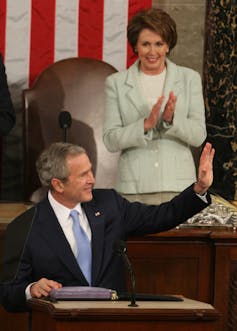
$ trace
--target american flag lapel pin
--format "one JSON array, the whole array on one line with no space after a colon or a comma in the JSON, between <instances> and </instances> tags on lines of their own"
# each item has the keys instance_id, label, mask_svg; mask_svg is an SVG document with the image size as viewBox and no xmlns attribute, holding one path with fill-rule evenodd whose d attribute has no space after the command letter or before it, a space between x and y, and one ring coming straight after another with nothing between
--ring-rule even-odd
<instances>
[{"instance_id":1,"label":"american flag lapel pin","mask_svg":"<svg viewBox=\"0 0 237 331\"><path fill-rule=\"evenodd\" d=\"M100 212L98 210L96 213L95 211L95 216L100 216Z\"/></svg>"}]
</instances>

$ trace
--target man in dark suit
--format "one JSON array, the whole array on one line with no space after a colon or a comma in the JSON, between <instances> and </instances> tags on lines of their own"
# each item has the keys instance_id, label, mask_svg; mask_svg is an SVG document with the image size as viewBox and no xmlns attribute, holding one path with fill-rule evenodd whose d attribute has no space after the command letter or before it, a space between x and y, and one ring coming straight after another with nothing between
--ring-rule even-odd
<instances>
[{"instance_id":1,"label":"man in dark suit","mask_svg":"<svg viewBox=\"0 0 237 331\"><path fill-rule=\"evenodd\" d=\"M0 136L4 136L7 135L14 125L15 123L15 113L12 102L8 87L7 81L7 77L5 71L5 67L3 61L1 53L0 56Z\"/></svg>"},{"instance_id":2,"label":"man in dark suit","mask_svg":"<svg viewBox=\"0 0 237 331\"><path fill-rule=\"evenodd\" d=\"M212 201L207 191L213 180L212 166L214 151L211 145L207 143L201 155L197 182L189 187L171 201L157 206L145 205L137 202L131 203L122 197L114 189L93 189L94 179L90 161L83 148L67 143L54 143L42 153L37 162L37 169L42 185L49 188L48 196L37 205L21 216L20 220L14 221L8 228L8 243L6 247L5 268L7 274L14 260L21 255L20 263L13 278L13 269L5 278L1 290L1 300L6 309L13 311L23 311L27 309L27 298L48 296L50 291L65 286L93 286L110 288L119 291L126 291L124 266L121 257L116 256L113 247L115 242L119 239L126 240L128 236L141 235L158 232L170 229L183 222L206 207ZM71 210L77 210L83 228L90 242L92 261L90 271L92 280L88 281L76 259L80 245L78 247L73 234L73 223L70 214ZM24 245L22 239L17 239L16 234L22 238L18 231L22 222L21 231L28 233ZM14 242L15 250L11 248Z\"/></svg>"}]
</instances>

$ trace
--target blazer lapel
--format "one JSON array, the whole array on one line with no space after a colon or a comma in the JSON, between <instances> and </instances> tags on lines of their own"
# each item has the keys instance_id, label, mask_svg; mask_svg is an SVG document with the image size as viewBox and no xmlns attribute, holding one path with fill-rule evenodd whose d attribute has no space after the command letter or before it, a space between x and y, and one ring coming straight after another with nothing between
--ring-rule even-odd
<instances>
[{"instance_id":1,"label":"blazer lapel","mask_svg":"<svg viewBox=\"0 0 237 331\"><path fill-rule=\"evenodd\" d=\"M127 75L125 83L125 85L127 88L127 97L132 104L134 105L137 110L141 115L146 116L149 114L149 108L146 100L142 92L140 82L138 66L139 60L137 60L127 71Z\"/></svg>"},{"instance_id":2,"label":"blazer lapel","mask_svg":"<svg viewBox=\"0 0 237 331\"><path fill-rule=\"evenodd\" d=\"M55 214L48 201L42 203L44 204L42 213L45 217L41 217L38 223L40 235L48 242L48 244L58 257L61 261L67 270L72 273L76 277L77 277L81 284L85 285L89 285L88 284L83 274L80 269L69 244L57 219Z\"/></svg>"},{"instance_id":3,"label":"blazer lapel","mask_svg":"<svg viewBox=\"0 0 237 331\"><path fill-rule=\"evenodd\" d=\"M168 59L166 59L167 69L165 84L164 89L164 93L165 99L163 103L163 108L168 100L169 96L169 94L172 90L176 96L180 93L180 86L179 81L180 81L178 72L176 64L175 64Z\"/></svg>"},{"instance_id":4,"label":"blazer lapel","mask_svg":"<svg viewBox=\"0 0 237 331\"><path fill-rule=\"evenodd\" d=\"M96 206L95 202L92 200L91 202L82 204L84 210L87 216L88 220L89 221L92 233L92 285L95 284L102 266L103 262L102 258L103 258L104 241L105 221L104 216L101 212Z\"/></svg>"}]
</instances>

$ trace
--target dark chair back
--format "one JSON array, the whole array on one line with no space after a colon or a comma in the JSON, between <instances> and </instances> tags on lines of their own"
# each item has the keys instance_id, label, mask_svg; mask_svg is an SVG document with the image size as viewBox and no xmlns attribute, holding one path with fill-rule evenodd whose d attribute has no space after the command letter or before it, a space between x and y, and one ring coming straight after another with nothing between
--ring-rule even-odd
<instances>
[{"instance_id":1,"label":"dark chair back","mask_svg":"<svg viewBox=\"0 0 237 331\"><path fill-rule=\"evenodd\" d=\"M23 110L24 135L24 177L25 199L29 200L33 192L41 186L36 172L35 163L38 156L44 148L57 141L64 141L66 136L67 141L73 143L77 144L85 148L91 160L96 178L96 187L113 187L116 173L116 169L118 154L112 154L107 151L103 143L102 136L103 117L104 107L104 82L107 76L117 71L116 69L107 63L98 60L87 58L68 58L57 62L49 66L38 76L32 88L23 91L24 111ZM71 127L67 130L61 129L59 123L59 115L61 111L66 111L70 112L72 119Z\"/></svg>"}]
</instances>

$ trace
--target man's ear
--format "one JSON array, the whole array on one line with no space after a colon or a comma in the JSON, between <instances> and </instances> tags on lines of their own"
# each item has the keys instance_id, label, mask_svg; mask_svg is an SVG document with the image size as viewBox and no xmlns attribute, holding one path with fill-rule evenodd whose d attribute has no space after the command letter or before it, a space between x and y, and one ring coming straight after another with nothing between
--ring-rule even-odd
<instances>
[{"instance_id":1,"label":"man's ear","mask_svg":"<svg viewBox=\"0 0 237 331\"><path fill-rule=\"evenodd\" d=\"M54 190L59 193L62 193L64 189L64 185L62 181L57 178L53 178L51 181L51 184Z\"/></svg>"}]
</instances>

